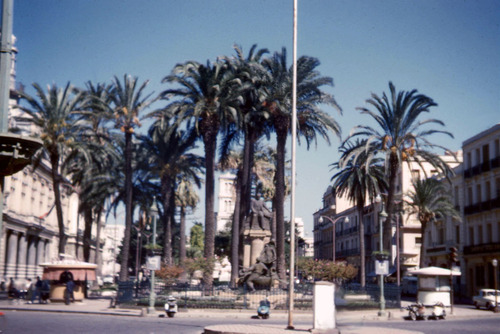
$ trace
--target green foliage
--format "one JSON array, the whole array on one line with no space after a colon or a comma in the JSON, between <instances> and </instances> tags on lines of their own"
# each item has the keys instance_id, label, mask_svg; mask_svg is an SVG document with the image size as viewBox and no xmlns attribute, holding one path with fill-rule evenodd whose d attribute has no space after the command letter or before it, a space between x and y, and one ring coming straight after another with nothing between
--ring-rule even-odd
<instances>
[{"instance_id":1,"label":"green foliage","mask_svg":"<svg viewBox=\"0 0 500 334\"><path fill-rule=\"evenodd\" d=\"M154 272L158 278L165 279L167 284L171 284L175 282L180 276L184 271L181 267L173 265L172 266L162 265L161 269Z\"/></svg>"},{"instance_id":2,"label":"green foliage","mask_svg":"<svg viewBox=\"0 0 500 334\"><path fill-rule=\"evenodd\" d=\"M195 223L191 229L190 232L190 242L191 250L194 252L198 251L203 251L204 247L204 234L203 227L201 223Z\"/></svg>"},{"instance_id":3,"label":"green foliage","mask_svg":"<svg viewBox=\"0 0 500 334\"><path fill-rule=\"evenodd\" d=\"M358 269L351 265L344 262L335 262L324 260L316 260L309 258L303 258L298 260L298 267L305 277L310 277L315 280L319 280L335 282L339 283L353 279L357 275Z\"/></svg>"},{"instance_id":4,"label":"green foliage","mask_svg":"<svg viewBox=\"0 0 500 334\"><path fill-rule=\"evenodd\" d=\"M215 264L215 259L211 258L211 259L204 258L202 257L199 257L195 258L189 258L185 260L184 264L185 270L188 275L188 276L191 280L195 272L199 270L204 274L213 272L213 271Z\"/></svg>"}]
</instances>

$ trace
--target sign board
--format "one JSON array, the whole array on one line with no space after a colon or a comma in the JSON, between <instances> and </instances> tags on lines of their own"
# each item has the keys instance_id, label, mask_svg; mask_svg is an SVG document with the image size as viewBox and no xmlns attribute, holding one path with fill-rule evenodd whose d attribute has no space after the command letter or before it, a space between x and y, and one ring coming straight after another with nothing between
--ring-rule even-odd
<instances>
[{"instance_id":1,"label":"sign board","mask_svg":"<svg viewBox=\"0 0 500 334\"><path fill-rule=\"evenodd\" d=\"M146 266L147 269L150 270L160 270L161 268L161 257L159 256L149 256L151 257L147 257Z\"/></svg>"},{"instance_id":2,"label":"sign board","mask_svg":"<svg viewBox=\"0 0 500 334\"><path fill-rule=\"evenodd\" d=\"M389 273L389 261L387 260L376 260L375 263L375 271L376 275L388 275Z\"/></svg>"}]
</instances>

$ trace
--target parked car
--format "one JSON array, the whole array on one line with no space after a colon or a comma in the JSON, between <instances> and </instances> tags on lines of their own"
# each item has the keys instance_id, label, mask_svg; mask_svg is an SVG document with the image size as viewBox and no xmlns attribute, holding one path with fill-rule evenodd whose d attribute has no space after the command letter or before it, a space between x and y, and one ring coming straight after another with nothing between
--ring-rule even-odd
<instances>
[{"instance_id":1,"label":"parked car","mask_svg":"<svg viewBox=\"0 0 500 334\"><path fill-rule=\"evenodd\" d=\"M492 289L481 289L478 295L473 297L473 303L476 308L484 307L487 309L493 309L495 306L495 293L497 296L497 304L500 304L500 290L496 290Z\"/></svg>"},{"instance_id":2,"label":"parked car","mask_svg":"<svg viewBox=\"0 0 500 334\"><path fill-rule=\"evenodd\" d=\"M103 283L106 284L113 284L114 282L114 277L110 275L108 275L103 278Z\"/></svg>"}]
</instances>

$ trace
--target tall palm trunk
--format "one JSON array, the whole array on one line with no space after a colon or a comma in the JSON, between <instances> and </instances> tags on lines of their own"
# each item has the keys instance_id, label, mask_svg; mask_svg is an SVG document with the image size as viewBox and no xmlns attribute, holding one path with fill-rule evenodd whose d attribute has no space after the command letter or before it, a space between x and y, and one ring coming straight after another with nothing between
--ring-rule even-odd
<instances>
[{"instance_id":1,"label":"tall palm trunk","mask_svg":"<svg viewBox=\"0 0 500 334\"><path fill-rule=\"evenodd\" d=\"M232 220L232 228L231 251L231 287L236 287L236 282L239 276L240 258L240 236L241 232L240 225L240 213L241 191L241 177L242 171L238 170L235 183L235 190L236 196L234 210Z\"/></svg>"},{"instance_id":2,"label":"tall palm trunk","mask_svg":"<svg viewBox=\"0 0 500 334\"><path fill-rule=\"evenodd\" d=\"M253 135L247 132L245 134L245 138L243 154L242 173L240 192L241 195L240 200L240 228L242 232L245 220L249 213L250 208L251 196L251 169L253 165L253 160L255 143L255 139Z\"/></svg>"},{"instance_id":3,"label":"tall palm trunk","mask_svg":"<svg viewBox=\"0 0 500 334\"><path fill-rule=\"evenodd\" d=\"M180 222L179 231L180 235L179 256L179 264L181 268L184 268L184 266L186 258L186 214L185 207L181 205L180 208Z\"/></svg>"},{"instance_id":4,"label":"tall palm trunk","mask_svg":"<svg viewBox=\"0 0 500 334\"><path fill-rule=\"evenodd\" d=\"M59 254L64 254L65 252L66 238L62 207L60 187L61 183L61 177L59 174L59 154L51 154L50 156L52 168L52 177L54 198L55 202L57 219L59 232L59 245L58 250Z\"/></svg>"},{"instance_id":5,"label":"tall palm trunk","mask_svg":"<svg viewBox=\"0 0 500 334\"><path fill-rule=\"evenodd\" d=\"M132 212L133 214L132 205L133 205L132 200L132 134L127 131L125 133L125 210L125 228L123 241L121 265L120 274L120 281L128 281L128 271L129 259L128 255L130 250L130 244L132 221Z\"/></svg>"},{"instance_id":6,"label":"tall palm trunk","mask_svg":"<svg viewBox=\"0 0 500 334\"><path fill-rule=\"evenodd\" d=\"M359 229L360 256L360 279L361 287L365 287L366 283L366 257L364 225L364 211L363 213L364 205L364 201L359 201L358 204Z\"/></svg>"},{"instance_id":7,"label":"tall palm trunk","mask_svg":"<svg viewBox=\"0 0 500 334\"><path fill-rule=\"evenodd\" d=\"M428 221L430 221L430 218L420 218L421 228L421 241L420 252L419 267L422 268L423 268L425 264L424 261L424 254L425 248L426 236L425 232Z\"/></svg>"},{"instance_id":8,"label":"tall palm trunk","mask_svg":"<svg viewBox=\"0 0 500 334\"><path fill-rule=\"evenodd\" d=\"M103 275L102 274L102 262L101 245L100 241L101 235L101 228L102 208L98 208L97 211L96 218L97 222L96 241L96 249L95 262L97 265L96 274L99 276Z\"/></svg>"},{"instance_id":9,"label":"tall palm trunk","mask_svg":"<svg viewBox=\"0 0 500 334\"><path fill-rule=\"evenodd\" d=\"M91 240L92 234L91 236L92 228L92 210L93 209L88 206L86 206L83 211L84 217L84 225L83 245L83 249L84 261L86 262L90 262L91 244Z\"/></svg>"},{"instance_id":10,"label":"tall palm trunk","mask_svg":"<svg viewBox=\"0 0 500 334\"><path fill-rule=\"evenodd\" d=\"M213 260L214 256L215 240L215 232L214 199L215 190L214 183L216 143L217 131L211 130L215 127L207 127L205 132L202 129L205 152L205 168L206 172L205 193L205 230L204 257L208 260ZM203 280L204 284L207 289L211 289L213 282L212 269L204 273Z\"/></svg>"},{"instance_id":11,"label":"tall palm trunk","mask_svg":"<svg viewBox=\"0 0 500 334\"><path fill-rule=\"evenodd\" d=\"M172 247L171 240L172 236L171 211L171 206L172 186L171 181L168 177L164 176L162 179L162 192L164 212L163 216L164 230L164 239L163 256L163 260L166 265L172 265Z\"/></svg>"},{"instance_id":12,"label":"tall palm trunk","mask_svg":"<svg viewBox=\"0 0 500 334\"><path fill-rule=\"evenodd\" d=\"M388 251L391 249L392 231L391 222L392 222L394 207L394 198L396 190L398 174L400 165L396 153L390 153L389 162L389 186L387 199L386 206L387 219L384 223L383 231L384 235L383 237L384 249Z\"/></svg>"},{"instance_id":13,"label":"tall palm trunk","mask_svg":"<svg viewBox=\"0 0 500 334\"><path fill-rule=\"evenodd\" d=\"M285 189L285 158L287 134L287 127L284 128L276 129L277 141L276 178L275 200L274 203L276 206L276 240L277 266L278 276L282 279L286 279L285 260L285 234L284 211Z\"/></svg>"}]
</instances>

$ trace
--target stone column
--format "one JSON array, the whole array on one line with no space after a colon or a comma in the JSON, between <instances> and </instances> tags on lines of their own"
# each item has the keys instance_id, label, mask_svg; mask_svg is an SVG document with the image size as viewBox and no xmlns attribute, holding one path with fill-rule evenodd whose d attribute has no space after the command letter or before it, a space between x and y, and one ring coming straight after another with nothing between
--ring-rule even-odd
<instances>
[{"instance_id":1,"label":"stone column","mask_svg":"<svg viewBox=\"0 0 500 334\"><path fill-rule=\"evenodd\" d=\"M258 258L264 247L264 245L270 241L271 232L267 230L257 230L244 230L244 246L243 267L247 268L256 263L256 259Z\"/></svg>"},{"instance_id":2,"label":"stone column","mask_svg":"<svg viewBox=\"0 0 500 334\"><path fill-rule=\"evenodd\" d=\"M27 267L26 265L27 257L27 242L26 233L21 233L18 242L19 243L18 262L16 277L19 278L25 278L27 273L26 271Z\"/></svg>"},{"instance_id":3,"label":"stone column","mask_svg":"<svg viewBox=\"0 0 500 334\"><path fill-rule=\"evenodd\" d=\"M46 262L44 257L45 253L45 240L43 239L39 239L37 244L36 261L36 276L41 276L43 273L43 268L39 266L42 263Z\"/></svg>"},{"instance_id":4,"label":"stone column","mask_svg":"<svg viewBox=\"0 0 500 334\"><path fill-rule=\"evenodd\" d=\"M7 254L6 259L7 257L6 266L6 275L5 273L6 278L15 278L16 276L17 263L18 243L18 232L14 231L10 231L8 234L8 244L6 250Z\"/></svg>"},{"instance_id":5,"label":"stone column","mask_svg":"<svg viewBox=\"0 0 500 334\"><path fill-rule=\"evenodd\" d=\"M37 236L30 236L28 242L28 247L27 268L27 277L30 278L35 278L37 264L36 263L36 254L37 250L38 238Z\"/></svg>"}]
</instances>

